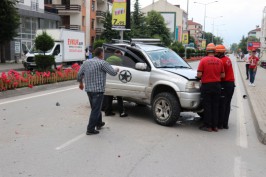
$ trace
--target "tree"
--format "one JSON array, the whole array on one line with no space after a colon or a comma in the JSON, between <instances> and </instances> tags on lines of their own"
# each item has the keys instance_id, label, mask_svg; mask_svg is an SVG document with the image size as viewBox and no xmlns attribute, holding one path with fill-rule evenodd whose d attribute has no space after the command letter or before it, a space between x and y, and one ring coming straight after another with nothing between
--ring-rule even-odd
<instances>
[{"instance_id":1,"label":"tree","mask_svg":"<svg viewBox=\"0 0 266 177\"><path fill-rule=\"evenodd\" d=\"M105 20L103 21L103 25L105 29L102 34L101 37L101 39L103 39L107 42L111 42L113 38L114 39L118 39L120 36L119 37L119 32L115 30L112 29L112 14L108 12L107 12L105 16Z\"/></svg>"},{"instance_id":2,"label":"tree","mask_svg":"<svg viewBox=\"0 0 266 177\"><path fill-rule=\"evenodd\" d=\"M143 38L147 37L146 33L146 26L144 12L143 14L140 10L139 0L136 0L134 6L134 10L131 16L131 31L130 33L131 37L138 38Z\"/></svg>"},{"instance_id":3,"label":"tree","mask_svg":"<svg viewBox=\"0 0 266 177\"><path fill-rule=\"evenodd\" d=\"M42 71L49 70L54 63L55 65L55 59L53 55L45 55L45 54L48 50L52 49L54 45L54 41L51 36L50 36L44 31L42 34L37 36L35 40L35 45L36 49L42 51L43 53L43 55L36 55L35 57L35 61L38 68L38 69Z\"/></svg>"},{"instance_id":4,"label":"tree","mask_svg":"<svg viewBox=\"0 0 266 177\"><path fill-rule=\"evenodd\" d=\"M147 29L146 33L147 33L149 37L159 37L166 46L170 45L171 43L170 31L169 30L166 26L164 19L161 14L155 11L150 11L146 19Z\"/></svg>"},{"instance_id":5,"label":"tree","mask_svg":"<svg viewBox=\"0 0 266 177\"><path fill-rule=\"evenodd\" d=\"M223 44L223 39L219 37L214 37L214 43L215 45L219 44Z\"/></svg>"},{"instance_id":6,"label":"tree","mask_svg":"<svg viewBox=\"0 0 266 177\"><path fill-rule=\"evenodd\" d=\"M249 36L248 38L248 42L260 42L260 40L254 36Z\"/></svg>"},{"instance_id":7,"label":"tree","mask_svg":"<svg viewBox=\"0 0 266 177\"><path fill-rule=\"evenodd\" d=\"M17 30L19 27L19 21L20 21L18 13L15 7L16 3L16 1L8 0L1 0L0 3L0 53L1 63L5 63L5 53L4 48L8 43L10 40L14 40L12 39L17 36Z\"/></svg>"},{"instance_id":8,"label":"tree","mask_svg":"<svg viewBox=\"0 0 266 177\"><path fill-rule=\"evenodd\" d=\"M242 50L241 51L245 54L247 53L247 44L248 38L244 36L242 36L242 38L238 46L240 47L238 48Z\"/></svg>"},{"instance_id":9,"label":"tree","mask_svg":"<svg viewBox=\"0 0 266 177\"><path fill-rule=\"evenodd\" d=\"M230 50L233 52L237 52L238 46L238 44L234 43L230 46Z\"/></svg>"}]
</instances>

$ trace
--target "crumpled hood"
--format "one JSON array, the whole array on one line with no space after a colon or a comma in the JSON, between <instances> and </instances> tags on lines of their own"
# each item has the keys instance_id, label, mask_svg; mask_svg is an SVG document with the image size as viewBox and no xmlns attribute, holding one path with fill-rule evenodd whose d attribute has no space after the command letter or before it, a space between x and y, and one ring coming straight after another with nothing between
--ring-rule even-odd
<instances>
[{"instance_id":1,"label":"crumpled hood","mask_svg":"<svg viewBox=\"0 0 266 177\"><path fill-rule=\"evenodd\" d=\"M186 78L186 79L191 80L198 80L196 79L197 73L195 70L184 68L183 69L179 68L165 68L162 70L167 71L168 71L168 72L176 74Z\"/></svg>"}]
</instances>

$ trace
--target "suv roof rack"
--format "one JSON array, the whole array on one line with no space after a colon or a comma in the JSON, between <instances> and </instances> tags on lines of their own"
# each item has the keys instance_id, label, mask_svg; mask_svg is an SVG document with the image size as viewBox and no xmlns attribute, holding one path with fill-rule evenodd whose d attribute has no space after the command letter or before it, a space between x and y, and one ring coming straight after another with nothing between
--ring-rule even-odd
<instances>
[{"instance_id":1,"label":"suv roof rack","mask_svg":"<svg viewBox=\"0 0 266 177\"><path fill-rule=\"evenodd\" d=\"M162 43L160 39L145 38L132 38L131 41L131 43L139 43L153 45L162 45Z\"/></svg>"}]
</instances>

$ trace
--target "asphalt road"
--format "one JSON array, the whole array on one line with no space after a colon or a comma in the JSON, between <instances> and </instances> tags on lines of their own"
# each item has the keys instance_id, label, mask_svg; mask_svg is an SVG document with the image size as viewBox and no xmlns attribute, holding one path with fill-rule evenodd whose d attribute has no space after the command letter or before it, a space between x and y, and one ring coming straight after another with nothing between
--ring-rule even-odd
<instances>
[{"instance_id":1,"label":"asphalt road","mask_svg":"<svg viewBox=\"0 0 266 177\"><path fill-rule=\"evenodd\" d=\"M87 136L85 134L90 109L87 96L75 86L71 86L38 92L26 95L13 97L0 100L0 177L129 177L261 177L266 176L266 146L261 144L258 140L255 131L252 117L247 100L242 98L245 93L237 68L235 68L237 83L236 91L232 103L232 109L230 117L230 129L217 132L203 132L198 129L200 122L193 117L197 115L190 113L184 113L182 118L174 127L165 127L158 125L153 121L149 107L139 107L132 104L125 104L130 117L121 119L118 115L113 117L104 117L106 125L101 131L99 135ZM196 67L198 62L193 62L192 66Z\"/></svg>"}]
</instances>

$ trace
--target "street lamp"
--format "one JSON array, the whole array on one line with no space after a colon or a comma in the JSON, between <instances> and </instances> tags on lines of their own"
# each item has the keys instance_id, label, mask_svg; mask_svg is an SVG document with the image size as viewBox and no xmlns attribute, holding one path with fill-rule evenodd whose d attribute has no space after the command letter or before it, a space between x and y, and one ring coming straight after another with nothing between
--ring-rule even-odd
<instances>
[{"instance_id":1,"label":"street lamp","mask_svg":"<svg viewBox=\"0 0 266 177\"><path fill-rule=\"evenodd\" d=\"M210 4L218 2L219 1L213 1L208 3L194 2L195 3L200 4L205 6L204 11L204 28L203 39L205 39L205 26L206 12L206 6Z\"/></svg>"},{"instance_id":2,"label":"street lamp","mask_svg":"<svg viewBox=\"0 0 266 177\"><path fill-rule=\"evenodd\" d=\"M214 23L215 19L222 18L224 16L220 16L216 17L207 17L210 18L214 21L213 22L212 27L213 25L212 30L212 42L213 44L214 34Z\"/></svg>"}]
</instances>

